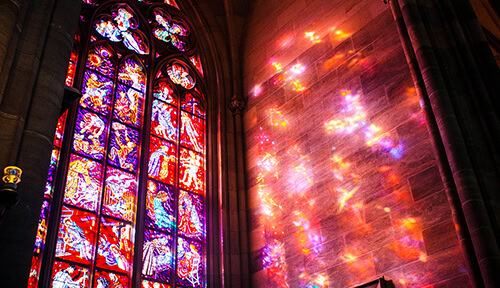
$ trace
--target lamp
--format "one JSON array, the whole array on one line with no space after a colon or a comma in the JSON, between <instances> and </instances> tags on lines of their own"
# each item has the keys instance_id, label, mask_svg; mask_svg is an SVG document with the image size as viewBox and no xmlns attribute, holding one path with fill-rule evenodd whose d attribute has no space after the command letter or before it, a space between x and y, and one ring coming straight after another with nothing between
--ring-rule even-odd
<instances>
[{"instance_id":1,"label":"lamp","mask_svg":"<svg viewBox=\"0 0 500 288\"><path fill-rule=\"evenodd\" d=\"M4 176L1 178L4 183L0 191L0 219L2 218L8 208L10 208L16 204L19 200L17 189L17 184L21 183L21 177L22 171L19 167L13 166L8 166L4 168Z\"/></svg>"}]
</instances>

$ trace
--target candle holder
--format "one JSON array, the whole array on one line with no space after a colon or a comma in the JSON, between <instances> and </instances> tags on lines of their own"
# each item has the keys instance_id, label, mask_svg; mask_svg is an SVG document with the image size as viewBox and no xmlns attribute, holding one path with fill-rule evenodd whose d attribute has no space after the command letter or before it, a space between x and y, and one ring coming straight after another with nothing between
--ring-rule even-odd
<instances>
[{"instance_id":1,"label":"candle holder","mask_svg":"<svg viewBox=\"0 0 500 288\"><path fill-rule=\"evenodd\" d=\"M1 181L5 182L0 190L0 219L3 218L6 210L17 204L19 200L19 196L17 190L17 186L21 181L22 170L18 167L14 166L8 166L4 168L4 174Z\"/></svg>"}]
</instances>

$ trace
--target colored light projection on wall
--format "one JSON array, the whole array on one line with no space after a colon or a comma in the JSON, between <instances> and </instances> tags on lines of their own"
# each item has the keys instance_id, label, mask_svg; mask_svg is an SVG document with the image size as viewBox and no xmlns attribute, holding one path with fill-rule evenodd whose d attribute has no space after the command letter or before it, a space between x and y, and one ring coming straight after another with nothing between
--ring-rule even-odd
<instances>
[{"instance_id":1,"label":"colored light projection on wall","mask_svg":"<svg viewBox=\"0 0 500 288\"><path fill-rule=\"evenodd\" d=\"M400 44L396 36L392 52L372 50L356 51L350 39L331 50L331 42L348 38L349 34L333 28L327 38L324 33L307 33L306 38L313 47L286 65L276 59L269 59L267 70L273 70L275 75L251 88L245 121L248 146L248 171L251 181L249 189L253 227L251 234L255 273L253 277L259 287L353 287L382 276L393 280L397 287L430 287L446 278L443 273L463 277L466 271L453 228L453 223L433 155L432 148L415 91L401 51L396 49ZM442 233L445 226L452 229L448 236L452 243L433 233ZM308 83L307 89L300 91L298 84ZM387 21L392 20L390 13L386 13Z\"/></svg>"}]
</instances>

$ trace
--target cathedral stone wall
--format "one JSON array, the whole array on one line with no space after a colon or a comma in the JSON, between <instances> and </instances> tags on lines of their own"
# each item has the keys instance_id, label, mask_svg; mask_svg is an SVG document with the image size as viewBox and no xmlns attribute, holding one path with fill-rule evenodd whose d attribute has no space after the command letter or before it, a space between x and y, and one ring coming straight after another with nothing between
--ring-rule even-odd
<instances>
[{"instance_id":1,"label":"cathedral stone wall","mask_svg":"<svg viewBox=\"0 0 500 288\"><path fill-rule=\"evenodd\" d=\"M250 17L244 53L244 84L249 102L244 114L247 167L248 205L253 287L349 287L384 276L398 287L470 287L466 269L424 118L389 6L380 1L364 0L315 0L277 1L262 0L255 3Z\"/></svg>"}]
</instances>

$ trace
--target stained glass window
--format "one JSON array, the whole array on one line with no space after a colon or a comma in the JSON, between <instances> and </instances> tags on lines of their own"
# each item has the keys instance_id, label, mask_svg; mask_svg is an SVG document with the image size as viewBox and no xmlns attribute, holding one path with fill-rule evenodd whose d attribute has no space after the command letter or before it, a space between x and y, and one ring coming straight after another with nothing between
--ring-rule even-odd
<instances>
[{"instance_id":1,"label":"stained glass window","mask_svg":"<svg viewBox=\"0 0 500 288\"><path fill-rule=\"evenodd\" d=\"M206 184L206 132L203 89L199 85L202 71L198 52L192 42L192 33L174 1L134 0L110 1L84 0L79 31L88 31L88 35L80 35L70 58L66 84L81 89L82 97L59 120L57 127L37 233L28 287L144 287L142 288L206 287L206 210L205 206Z\"/></svg>"}]
</instances>

